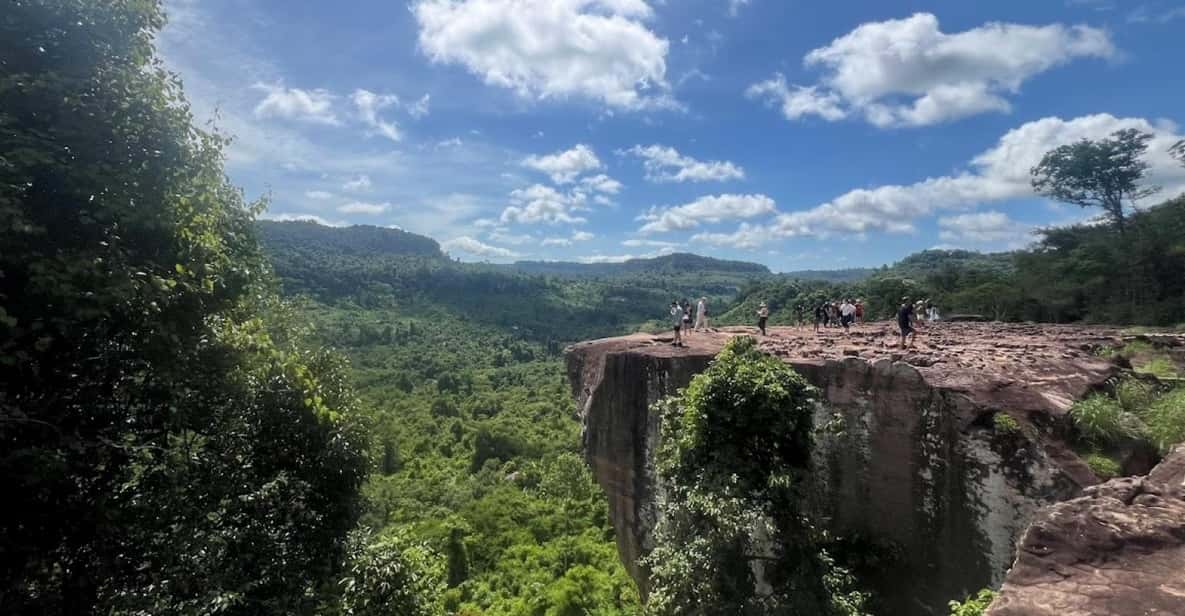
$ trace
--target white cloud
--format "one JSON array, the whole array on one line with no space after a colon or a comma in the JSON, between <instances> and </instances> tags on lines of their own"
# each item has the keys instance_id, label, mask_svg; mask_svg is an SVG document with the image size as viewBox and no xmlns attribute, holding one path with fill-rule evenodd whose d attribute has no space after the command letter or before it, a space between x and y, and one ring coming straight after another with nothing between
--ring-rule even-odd
<instances>
[{"instance_id":1,"label":"white cloud","mask_svg":"<svg viewBox=\"0 0 1185 616\"><path fill-rule=\"evenodd\" d=\"M1127 23L1150 23L1165 24L1180 18L1185 18L1185 6L1181 6L1157 12L1150 10L1147 5L1140 5L1127 16Z\"/></svg>"},{"instance_id":2,"label":"white cloud","mask_svg":"<svg viewBox=\"0 0 1185 616\"><path fill-rule=\"evenodd\" d=\"M647 180L658 182L685 182L724 181L744 178L744 172L742 168L729 161L701 161L682 155L675 148L656 145L644 146L636 145L625 151L642 159Z\"/></svg>"},{"instance_id":3,"label":"white cloud","mask_svg":"<svg viewBox=\"0 0 1185 616\"><path fill-rule=\"evenodd\" d=\"M796 120L806 115L817 115L828 121L836 121L846 117L847 113L842 106L842 100L839 95L832 92L821 91L818 86L789 86L781 73L776 73L773 78L750 86L746 91L746 97L754 99L764 99L769 105L778 105L786 119Z\"/></svg>"},{"instance_id":4,"label":"white cloud","mask_svg":"<svg viewBox=\"0 0 1185 616\"><path fill-rule=\"evenodd\" d=\"M969 209L981 204L1033 197L1030 171L1050 149L1082 139L1103 139L1118 130L1133 128L1153 134L1145 159L1151 165L1145 183L1166 187L1161 196L1170 197L1185 190L1185 170L1168 153L1169 147L1182 137L1176 126L1168 122L1153 123L1141 118L1117 118L1108 114L1097 114L1068 120L1052 117L1027 123L1006 133L995 146L972 159L969 169L953 175L929 178L912 184L879 186L874 188L852 190L830 201L806 210L780 214L763 226L744 225L732 234L699 234L695 239L715 244L752 247L773 239L800 236L826 236L832 234L858 234L873 231L896 233L915 232L915 219L942 211Z\"/></svg>"},{"instance_id":5,"label":"white cloud","mask_svg":"<svg viewBox=\"0 0 1185 616\"><path fill-rule=\"evenodd\" d=\"M542 240L542 246L570 246L577 242L589 241L597 237L593 233L582 231L576 231L569 238L555 237L550 237Z\"/></svg>"},{"instance_id":6,"label":"white cloud","mask_svg":"<svg viewBox=\"0 0 1185 616\"><path fill-rule=\"evenodd\" d=\"M373 203L354 201L338 207L336 211L346 214L355 214L376 215L384 213L390 209L390 203L386 202L382 203Z\"/></svg>"},{"instance_id":7,"label":"white cloud","mask_svg":"<svg viewBox=\"0 0 1185 616\"><path fill-rule=\"evenodd\" d=\"M824 74L818 86L789 86L781 75L751 87L747 94L781 104L783 114L792 119L814 114L833 122L853 112L861 113L867 121L878 126L924 126L987 112L1008 112L1011 107L1006 96L1017 92L1025 80L1078 58L1114 58L1118 53L1106 31L1088 26L1056 24L1037 26L996 22L953 34L942 33L935 15L920 12L908 18L867 23L804 56L805 66L822 68Z\"/></svg>"},{"instance_id":8,"label":"white cloud","mask_svg":"<svg viewBox=\"0 0 1185 616\"><path fill-rule=\"evenodd\" d=\"M347 181L343 184L342 189L351 192L359 192L369 190L372 186L372 181L368 175L362 174Z\"/></svg>"},{"instance_id":9,"label":"white cloud","mask_svg":"<svg viewBox=\"0 0 1185 616\"><path fill-rule=\"evenodd\" d=\"M465 253L473 256L498 259L507 259L518 258L520 254L505 248L487 244L468 236L462 236L442 243L442 247L447 251L455 251Z\"/></svg>"},{"instance_id":10,"label":"white cloud","mask_svg":"<svg viewBox=\"0 0 1185 616\"><path fill-rule=\"evenodd\" d=\"M738 15L741 8L749 4L752 0L729 0L728 5L728 13L731 17L735 17Z\"/></svg>"},{"instance_id":11,"label":"white cloud","mask_svg":"<svg viewBox=\"0 0 1185 616\"><path fill-rule=\"evenodd\" d=\"M1012 247L1022 246L1031 234L1033 227L1013 220L1000 211L987 211L938 218L939 237L942 241L954 244L979 244L1002 243Z\"/></svg>"},{"instance_id":12,"label":"white cloud","mask_svg":"<svg viewBox=\"0 0 1185 616\"><path fill-rule=\"evenodd\" d=\"M493 241L517 246L536 241L534 236L527 234L512 234L503 228L499 228L492 231L487 234L488 238Z\"/></svg>"},{"instance_id":13,"label":"white cloud","mask_svg":"<svg viewBox=\"0 0 1185 616\"><path fill-rule=\"evenodd\" d=\"M573 211L584 208L584 201L579 193L566 194L546 185L535 184L525 189L517 189L510 193L511 206L504 209L500 217L500 222L504 224L512 223L529 224L546 223L550 224L569 223L584 223L586 219L573 215Z\"/></svg>"},{"instance_id":14,"label":"white cloud","mask_svg":"<svg viewBox=\"0 0 1185 616\"><path fill-rule=\"evenodd\" d=\"M428 115L430 111L430 94L424 94L421 98L407 106L407 111L410 116L416 119L422 118Z\"/></svg>"},{"instance_id":15,"label":"white cloud","mask_svg":"<svg viewBox=\"0 0 1185 616\"><path fill-rule=\"evenodd\" d=\"M391 94L377 94L364 89L356 89L350 98L355 106L362 122L372 129L373 133L381 135L395 142L401 141L402 136L396 123L383 120L379 114L383 109L399 104L398 96Z\"/></svg>"},{"instance_id":16,"label":"white cloud","mask_svg":"<svg viewBox=\"0 0 1185 616\"><path fill-rule=\"evenodd\" d=\"M751 218L776 212L775 202L765 195L755 194L748 195L724 194L715 196L705 196L685 205L662 209L653 208L637 218L648 222L638 230L643 234L691 229L697 227L703 222L716 223L726 220Z\"/></svg>"},{"instance_id":17,"label":"white cloud","mask_svg":"<svg viewBox=\"0 0 1185 616\"><path fill-rule=\"evenodd\" d=\"M578 144L571 149L544 156L529 156L522 162L523 166L545 173L557 184L571 183L582 174L602 168L602 163L590 147L583 144Z\"/></svg>"},{"instance_id":18,"label":"white cloud","mask_svg":"<svg viewBox=\"0 0 1185 616\"><path fill-rule=\"evenodd\" d=\"M622 189L622 184L616 180L604 174L600 174L595 176L586 177L581 180L581 185L586 188L593 191L606 194L616 194Z\"/></svg>"},{"instance_id":19,"label":"white cloud","mask_svg":"<svg viewBox=\"0 0 1185 616\"><path fill-rule=\"evenodd\" d=\"M254 107L254 115L261 119L275 118L327 125L339 125L340 122L333 111L333 102L336 97L325 89L306 90L295 88L287 88L280 84L255 83L253 89L264 91L266 96Z\"/></svg>"},{"instance_id":20,"label":"white cloud","mask_svg":"<svg viewBox=\"0 0 1185 616\"><path fill-rule=\"evenodd\" d=\"M615 108L632 109L672 106L665 79L668 42L644 25L654 12L644 0L417 0L411 8L419 27L419 47L434 62L459 64L491 85L509 88L522 96L539 99L579 97L598 101Z\"/></svg>"},{"instance_id":21,"label":"white cloud","mask_svg":"<svg viewBox=\"0 0 1185 616\"><path fill-rule=\"evenodd\" d=\"M305 197L314 200L328 200L333 198L335 196L331 193L326 191L318 190L313 190L309 191L305 191Z\"/></svg>"},{"instance_id":22,"label":"white cloud","mask_svg":"<svg viewBox=\"0 0 1185 616\"><path fill-rule=\"evenodd\" d=\"M668 249L674 249L681 245L676 242L642 239L628 239L621 242L622 245L628 247L652 247Z\"/></svg>"},{"instance_id":23,"label":"white cloud","mask_svg":"<svg viewBox=\"0 0 1185 616\"><path fill-rule=\"evenodd\" d=\"M631 260L653 258L673 253L674 248L660 248L659 250L644 254L631 254L611 255L597 254L577 257L577 261L584 263L594 264L599 263L620 263Z\"/></svg>"}]
</instances>

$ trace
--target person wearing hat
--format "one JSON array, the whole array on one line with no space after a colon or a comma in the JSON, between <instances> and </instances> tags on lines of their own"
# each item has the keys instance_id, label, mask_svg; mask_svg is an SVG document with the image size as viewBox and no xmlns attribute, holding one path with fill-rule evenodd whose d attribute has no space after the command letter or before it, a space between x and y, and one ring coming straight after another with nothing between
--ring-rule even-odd
<instances>
[{"instance_id":1,"label":"person wearing hat","mask_svg":"<svg viewBox=\"0 0 1185 616\"><path fill-rule=\"evenodd\" d=\"M903 297L897 313L897 319L901 338L900 347L905 349L907 338L912 346L916 332L915 327L917 321L917 317L914 305L910 303L910 297Z\"/></svg>"},{"instance_id":2,"label":"person wearing hat","mask_svg":"<svg viewBox=\"0 0 1185 616\"><path fill-rule=\"evenodd\" d=\"M757 312L758 320L758 327L760 330L762 336L766 336L766 326L769 314L769 309L766 302L762 301Z\"/></svg>"}]
</instances>

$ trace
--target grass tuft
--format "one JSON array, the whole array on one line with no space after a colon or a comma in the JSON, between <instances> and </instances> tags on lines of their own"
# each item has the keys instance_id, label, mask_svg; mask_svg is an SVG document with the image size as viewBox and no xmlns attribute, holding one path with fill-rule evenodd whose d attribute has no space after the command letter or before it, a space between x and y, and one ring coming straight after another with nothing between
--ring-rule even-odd
<instances>
[{"instance_id":1,"label":"grass tuft","mask_svg":"<svg viewBox=\"0 0 1185 616\"><path fill-rule=\"evenodd\" d=\"M1147 428L1147 432L1154 445L1163 453L1167 453L1175 444L1185 442L1185 387L1178 387L1164 394L1151 403L1140 415Z\"/></svg>"},{"instance_id":2,"label":"grass tuft","mask_svg":"<svg viewBox=\"0 0 1185 616\"><path fill-rule=\"evenodd\" d=\"M993 417L993 423L996 431L1005 434L1015 434L1021 431L1021 426L1015 419L1006 413L1002 412L998 412Z\"/></svg>"},{"instance_id":3,"label":"grass tuft","mask_svg":"<svg viewBox=\"0 0 1185 616\"><path fill-rule=\"evenodd\" d=\"M1103 481L1119 476L1121 472L1121 467L1118 461L1101 452L1096 451L1086 455L1084 460L1094 473Z\"/></svg>"},{"instance_id":4,"label":"grass tuft","mask_svg":"<svg viewBox=\"0 0 1185 616\"><path fill-rule=\"evenodd\" d=\"M1078 402L1071 408L1070 413L1074 422L1086 440L1097 445L1103 446L1115 444L1141 436L1142 430L1138 418L1125 411L1118 401L1103 394L1094 394Z\"/></svg>"}]
</instances>

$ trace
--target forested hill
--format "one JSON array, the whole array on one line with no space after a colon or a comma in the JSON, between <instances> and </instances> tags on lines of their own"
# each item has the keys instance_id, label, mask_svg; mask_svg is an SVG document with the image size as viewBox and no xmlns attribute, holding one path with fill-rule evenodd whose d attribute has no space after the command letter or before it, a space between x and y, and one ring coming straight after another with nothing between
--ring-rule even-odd
<instances>
[{"instance_id":1,"label":"forested hill","mask_svg":"<svg viewBox=\"0 0 1185 616\"><path fill-rule=\"evenodd\" d=\"M771 274L766 266L754 263L741 261L724 260L687 253L675 253L657 257L632 259L619 263L582 263L551 261L521 261L514 263L511 267L522 272L575 277L609 276L629 274L651 273L721 272L761 276Z\"/></svg>"},{"instance_id":2,"label":"forested hill","mask_svg":"<svg viewBox=\"0 0 1185 616\"><path fill-rule=\"evenodd\" d=\"M903 296L934 301L944 314L971 313L1002 321L1085 322L1171 326L1185 324L1185 215L1185 195L1130 214L1123 229L1111 222L1042 229L1035 244L1026 250L987 254L961 250L929 250L916 253L863 279L851 281L820 280L784 275L756 282L745 289L732 309L721 315L720 323L750 322L761 300L770 302L772 323L788 323L811 318L815 305L846 297L863 299L872 318L889 318Z\"/></svg>"},{"instance_id":3,"label":"forested hill","mask_svg":"<svg viewBox=\"0 0 1185 616\"><path fill-rule=\"evenodd\" d=\"M365 225L345 227L329 227L309 221L273 221L261 220L256 223L261 241L269 248L281 253L288 251L313 252L342 255L390 255L436 257L444 257L438 243L433 239L398 229Z\"/></svg>"}]
</instances>

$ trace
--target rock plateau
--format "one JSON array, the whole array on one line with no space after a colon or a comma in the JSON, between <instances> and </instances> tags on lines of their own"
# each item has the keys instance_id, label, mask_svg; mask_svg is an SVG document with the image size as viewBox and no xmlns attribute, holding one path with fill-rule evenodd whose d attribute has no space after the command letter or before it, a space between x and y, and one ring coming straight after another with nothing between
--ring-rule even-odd
<instances>
[{"instance_id":1,"label":"rock plateau","mask_svg":"<svg viewBox=\"0 0 1185 616\"><path fill-rule=\"evenodd\" d=\"M820 390L815 457L817 510L836 532L894 548L901 561L871 582L881 591L885 614L946 614L946 602L987 586L1000 586L1014 557L1014 546L1041 508L1075 497L1098 480L1066 443L1070 405L1118 374L1119 367L1091 352L1100 346L1122 344L1120 332L1105 328L984 323L945 323L924 329L913 348L899 350L890 323L858 325L850 336L833 329L817 334L806 328L771 328L761 347L792 365ZM586 458L606 494L622 559L645 597L648 581L637 561L651 549L661 489L653 468L660 426L650 404L688 385L732 336L756 333L752 328L727 328L689 335L686 347L671 347L669 335L640 334L581 343L567 349L568 372L583 422ZM1127 472L1148 472L1136 460Z\"/></svg>"}]
</instances>

